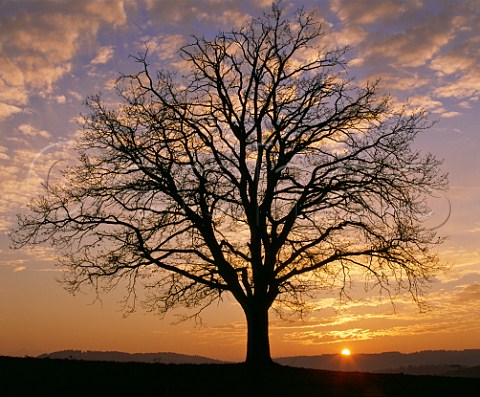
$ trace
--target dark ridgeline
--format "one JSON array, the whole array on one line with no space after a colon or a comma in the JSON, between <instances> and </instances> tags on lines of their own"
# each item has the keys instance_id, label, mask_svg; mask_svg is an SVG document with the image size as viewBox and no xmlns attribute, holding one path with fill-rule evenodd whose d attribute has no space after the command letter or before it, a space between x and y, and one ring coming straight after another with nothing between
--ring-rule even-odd
<instances>
[{"instance_id":1,"label":"dark ridgeline","mask_svg":"<svg viewBox=\"0 0 480 397\"><path fill-rule=\"evenodd\" d=\"M64 359L94 361L134 362L172 364L220 364L222 361L200 356L187 355L168 352L154 353L129 353L114 351L93 351L71 350L66 350L50 353L46 353L39 356L36 358Z\"/></svg>"},{"instance_id":2,"label":"dark ridgeline","mask_svg":"<svg viewBox=\"0 0 480 397\"><path fill-rule=\"evenodd\" d=\"M287 366L322 370L339 371L356 371L363 372L420 375L438 375L479 377L480 359L480 349L467 349L469 350L447 351L443 350L429 351L422 351L408 354L397 352L389 352L374 354L356 354L346 357L339 354L327 354L315 356L296 356L275 358L273 362ZM147 363L176 364L228 364L226 362L205 357L165 352L153 353L128 353L113 351L95 351L65 350L40 355L36 358L62 359L92 361L136 362Z\"/></svg>"},{"instance_id":3,"label":"dark ridgeline","mask_svg":"<svg viewBox=\"0 0 480 397\"><path fill-rule=\"evenodd\" d=\"M389 352L374 354L354 354L347 357L337 354L328 354L316 356L301 356L285 357L274 359L277 363L290 366L325 370L348 371L374 372L385 373L401 373L415 375L449 375L454 376L458 370L458 377L463 373L469 373L473 375L476 373L474 368L480 366L480 349L469 349L454 351L438 350L422 351L408 354L397 352ZM471 367L470 372L465 370Z\"/></svg>"}]
</instances>

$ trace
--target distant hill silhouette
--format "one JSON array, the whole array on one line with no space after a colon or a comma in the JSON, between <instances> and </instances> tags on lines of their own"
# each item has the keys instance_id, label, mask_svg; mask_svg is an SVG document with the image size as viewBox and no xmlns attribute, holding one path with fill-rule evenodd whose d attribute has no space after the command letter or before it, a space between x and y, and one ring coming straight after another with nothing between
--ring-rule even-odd
<instances>
[{"instance_id":1,"label":"distant hill silhouette","mask_svg":"<svg viewBox=\"0 0 480 397\"><path fill-rule=\"evenodd\" d=\"M406 354L398 352L390 352L375 354L353 354L350 356L343 356L339 354L329 354L314 356L283 357L275 360L279 364L297 367L316 369L340 371L352 371L386 373L400 373L416 375L440 375L447 374L453 376L454 372L463 370L470 367L480 366L480 349L471 349L458 351L432 350Z\"/></svg>"},{"instance_id":2,"label":"distant hill silhouette","mask_svg":"<svg viewBox=\"0 0 480 397\"><path fill-rule=\"evenodd\" d=\"M168 352L154 353L133 353L135 354L113 351L92 351L70 350L64 350L51 353L46 353L39 356L37 358L67 359L89 361L103 361L126 362L158 363L167 364L220 364L223 362L221 361L200 356L186 355Z\"/></svg>"},{"instance_id":3,"label":"distant hill silhouette","mask_svg":"<svg viewBox=\"0 0 480 397\"><path fill-rule=\"evenodd\" d=\"M445 373L444 375L446 376L463 377L476 378L480 378L480 366L476 366L474 367L464 368L450 371Z\"/></svg>"},{"instance_id":4,"label":"distant hill silhouette","mask_svg":"<svg viewBox=\"0 0 480 397\"><path fill-rule=\"evenodd\" d=\"M376 373L416 375L440 375L464 377L480 377L480 349L471 349L458 351L432 350L406 354L398 352L388 352L376 354L353 354L349 356L343 356L339 354L327 354L315 356L299 356L278 358L273 360L279 364L294 367L325 370L350 372L354 371ZM95 351L65 350L41 355L37 358L66 359L88 361L105 361L174 364L221 364L226 362L201 356L187 355L167 352L151 353L128 353L113 351Z\"/></svg>"}]
</instances>

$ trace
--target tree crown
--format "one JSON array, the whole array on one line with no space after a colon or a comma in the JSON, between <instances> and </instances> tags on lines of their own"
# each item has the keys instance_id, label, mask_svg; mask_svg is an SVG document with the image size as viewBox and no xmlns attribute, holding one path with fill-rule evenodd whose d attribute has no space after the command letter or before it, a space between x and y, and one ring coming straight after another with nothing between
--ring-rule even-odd
<instances>
[{"instance_id":1,"label":"tree crown","mask_svg":"<svg viewBox=\"0 0 480 397\"><path fill-rule=\"evenodd\" d=\"M190 70L181 76L164 70L152 75L146 53L135 58L142 67L138 74L121 76L116 87L123 104L110 108L99 95L87 99L89 111L84 120L84 134L78 146L80 163L67 169L61 182L45 184L46 194L31 205L32 214L22 218L15 238L18 245L48 242L64 252L63 264L70 270L65 284L73 291L85 284L109 288L126 279L129 298L134 298L137 283L142 282L150 292L149 307L165 311L179 303L188 307L209 304L227 290L245 309L254 302L270 307L275 300L301 309L305 294L331 286L336 279L344 289L354 268L365 272L367 281L386 289L407 288L416 299L424 282L439 269L438 257L429 248L442 240L421 221L428 212L425 198L446 187L446 177L438 171L441 162L431 155L424 155L412 147L417 134L431 125L424 110L395 109L388 97L379 94L378 83L361 86L346 77L345 49L329 49L321 43L325 37L314 15L301 10L288 19L277 3L271 13L250 21L246 27L208 39L199 36L179 51Z\"/></svg>"}]
</instances>

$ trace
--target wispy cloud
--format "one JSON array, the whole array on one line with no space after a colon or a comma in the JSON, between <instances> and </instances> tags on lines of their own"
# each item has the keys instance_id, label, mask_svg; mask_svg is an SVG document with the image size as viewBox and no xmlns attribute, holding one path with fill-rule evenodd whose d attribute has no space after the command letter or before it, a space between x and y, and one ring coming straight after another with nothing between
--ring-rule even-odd
<instances>
[{"instance_id":1,"label":"wispy cloud","mask_svg":"<svg viewBox=\"0 0 480 397\"><path fill-rule=\"evenodd\" d=\"M162 34L157 36L151 37L143 37L141 41L136 44L141 50L148 49L150 55L154 55L160 60L170 60L176 58L178 54L179 49L186 43L185 38L180 34Z\"/></svg>"},{"instance_id":2,"label":"wispy cloud","mask_svg":"<svg viewBox=\"0 0 480 397\"><path fill-rule=\"evenodd\" d=\"M52 136L51 135L50 132L43 130L39 130L29 124L23 124L19 125L18 130L24 135L31 137L40 136L44 138L48 138Z\"/></svg>"},{"instance_id":3,"label":"wispy cloud","mask_svg":"<svg viewBox=\"0 0 480 397\"><path fill-rule=\"evenodd\" d=\"M7 119L7 118L16 113L18 113L22 111L20 107L7 104L8 103L0 103L0 121Z\"/></svg>"},{"instance_id":4,"label":"wispy cloud","mask_svg":"<svg viewBox=\"0 0 480 397\"><path fill-rule=\"evenodd\" d=\"M114 55L114 51L113 47L109 46L107 47L101 47L98 52L97 56L91 61L91 64L95 65L100 64L104 64L108 62L113 56Z\"/></svg>"},{"instance_id":5,"label":"wispy cloud","mask_svg":"<svg viewBox=\"0 0 480 397\"><path fill-rule=\"evenodd\" d=\"M355 1L343 0L332 0L332 9L336 11L341 20L346 23L351 23L363 25L367 25L382 21L396 19L403 14L412 9L418 9L418 2L414 1L394 0L386 0L379 3L377 0L359 0Z\"/></svg>"},{"instance_id":6,"label":"wispy cloud","mask_svg":"<svg viewBox=\"0 0 480 397\"><path fill-rule=\"evenodd\" d=\"M5 11L0 18L0 93L0 120L21 111L20 105L25 105L30 95L44 95L52 91L55 83L64 76L72 71L72 61L82 49L95 46L95 39L101 26L109 23L117 27L126 23L126 16L123 1L98 1L68 2L44 1L32 7L32 2L8 2L1 4ZM109 54L104 52L99 54L98 61L106 60ZM13 12L16 18L7 17Z\"/></svg>"}]
</instances>

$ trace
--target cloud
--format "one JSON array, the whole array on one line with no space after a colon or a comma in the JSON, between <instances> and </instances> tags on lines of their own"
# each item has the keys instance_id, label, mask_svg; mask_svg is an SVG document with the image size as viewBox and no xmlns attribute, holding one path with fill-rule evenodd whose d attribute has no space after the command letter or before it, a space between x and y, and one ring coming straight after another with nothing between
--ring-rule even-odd
<instances>
[{"instance_id":1,"label":"cloud","mask_svg":"<svg viewBox=\"0 0 480 397\"><path fill-rule=\"evenodd\" d=\"M402 94L409 94L414 92L420 88L429 86L431 83L431 79L417 72L413 72L405 70L397 70L389 72L372 72L365 80L375 81L375 80L380 78L381 88L389 93L393 91ZM427 99L427 106L431 105L435 102L439 102L426 95L422 95L423 99ZM409 101L416 101L415 96L413 97L409 97Z\"/></svg>"},{"instance_id":2,"label":"cloud","mask_svg":"<svg viewBox=\"0 0 480 397\"><path fill-rule=\"evenodd\" d=\"M242 12L238 10L225 10L222 14L215 18L223 26L227 28L235 27L239 28L245 25L245 21L249 19L249 15Z\"/></svg>"},{"instance_id":3,"label":"cloud","mask_svg":"<svg viewBox=\"0 0 480 397\"><path fill-rule=\"evenodd\" d=\"M164 34L153 37L143 37L143 43L138 43L138 46L143 48L146 46L148 50L151 55L155 55L160 60L167 60L171 59L176 58L179 50L185 43L184 37L180 34Z\"/></svg>"},{"instance_id":4,"label":"cloud","mask_svg":"<svg viewBox=\"0 0 480 397\"><path fill-rule=\"evenodd\" d=\"M436 51L438 46L431 46L439 40L431 26L431 11L422 8L422 3L415 0L387 0L380 2L373 0L332 0L331 9L342 22L338 25L342 45L346 44L354 48L358 58L354 60L356 65L371 67L377 73L384 73L394 64L398 70L398 66L416 66L421 65ZM423 37L419 41L418 37Z\"/></svg>"},{"instance_id":5,"label":"cloud","mask_svg":"<svg viewBox=\"0 0 480 397\"><path fill-rule=\"evenodd\" d=\"M458 116L462 115L460 114L462 113L455 111L451 111L447 112L442 112L441 115L442 118L450 118Z\"/></svg>"},{"instance_id":6,"label":"cloud","mask_svg":"<svg viewBox=\"0 0 480 397\"><path fill-rule=\"evenodd\" d=\"M43 130L39 130L29 124L23 124L19 125L18 130L24 135L30 137L34 137L39 136L44 138L48 138L52 136L51 135L48 131Z\"/></svg>"},{"instance_id":7,"label":"cloud","mask_svg":"<svg viewBox=\"0 0 480 397\"><path fill-rule=\"evenodd\" d=\"M328 325L319 329L297 330L292 330L292 332L286 332L283 336L283 340L294 340L299 343L309 345L323 343L328 344L332 343L362 341L367 340L375 340L379 341L383 338L388 337L404 337L433 334L451 333L465 331L471 331L477 328L476 321L476 315L466 316L464 312L458 315L453 314L453 322L452 319L452 313L444 311L437 311L421 315L419 314L401 317L395 316L380 316L372 317L367 315L364 319L360 316L354 320L347 322L343 326L336 322L332 322L331 328Z\"/></svg>"},{"instance_id":8,"label":"cloud","mask_svg":"<svg viewBox=\"0 0 480 397\"><path fill-rule=\"evenodd\" d=\"M394 0L383 0L381 3L376 0L358 0L354 1L346 0L332 0L332 10L336 12L339 17L343 22L357 24L372 24L381 20L398 18L398 16L405 13L412 7L417 8L418 6L416 1Z\"/></svg>"},{"instance_id":9,"label":"cloud","mask_svg":"<svg viewBox=\"0 0 480 397\"><path fill-rule=\"evenodd\" d=\"M363 27L355 25L347 25L338 30L332 30L330 26L325 29L328 31L328 40L334 43L334 47L342 47L349 46L354 48L358 46L368 38L369 34ZM357 60L357 64L363 63L363 56L361 62ZM364 54L360 54L361 57Z\"/></svg>"},{"instance_id":10,"label":"cloud","mask_svg":"<svg viewBox=\"0 0 480 397\"><path fill-rule=\"evenodd\" d=\"M8 152L8 148L4 146L0 146L0 160L9 160L10 158L7 152Z\"/></svg>"},{"instance_id":11,"label":"cloud","mask_svg":"<svg viewBox=\"0 0 480 397\"><path fill-rule=\"evenodd\" d=\"M229 30L233 27L237 27L241 26L243 21L255 10L259 8L271 8L272 1L268 0L247 0L243 1L225 0L164 0L160 1L152 0L144 0L144 3L148 10L150 21L155 21L155 23L166 23L182 27L191 33L200 32L199 23L203 24L205 28L217 30L224 29ZM254 15L259 15L256 11Z\"/></svg>"},{"instance_id":12,"label":"cloud","mask_svg":"<svg viewBox=\"0 0 480 397\"><path fill-rule=\"evenodd\" d=\"M84 96L78 92L72 90L68 90L68 94L72 97L78 101L82 101L84 98Z\"/></svg>"},{"instance_id":13,"label":"cloud","mask_svg":"<svg viewBox=\"0 0 480 397\"><path fill-rule=\"evenodd\" d=\"M458 48L443 55L440 55L433 59L430 66L439 76L449 75L461 72L469 72L472 68L476 66L477 59L475 57L471 52L473 48L470 46L468 46L468 50L463 50Z\"/></svg>"},{"instance_id":14,"label":"cloud","mask_svg":"<svg viewBox=\"0 0 480 397\"><path fill-rule=\"evenodd\" d=\"M476 101L480 92L480 72L478 68L480 61L480 38L470 33L474 26L480 25L480 16L475 19L471 18L467 18L461 19L465 24L466 31L459 31L457 38L447 51L435 57L430 64L430 68L436 73L442 83L443 84L434 91L440 97L468 98L472 101Z\"/></svg>"},{"instance_id":15,"label":"cloud","mask_svg":"<svg viewBox=\"0 0 480 397\"><path fill-rule=\"evenodd\" d=\"M445 18L439 17L433 20L429 20L423 24L415 26L399 33L396 33L386 37L379 38L367 49L367 56L376 59L380 57L394 63L398 66L418 67L424 65L447 44L454 36L450 21Z\"/></svg>"},{"instance_id":16,"label":"cloud","mask_svg":"<svg viewBox=\"0 0 480 397\"><path fill-rule=\"evenodd\" d=\"M65 104L67 101L65 96L63 95L57 95L52 98L56 103L61 104Z\"/></svg>"},{"instance_id":17,"label":"cloud","mask_svg":"<svg viewBox=\"0 0 480 397\"><path fill-rule=\"evenodd\" d=\"M271 330L285 341L294 341L304 345L337 343L350 341L373 340L381 340L381 338L402 337L472 331L478 329L478 321L476 313L472 308L480 301L480 283L476 281L469 283L467 278L460 280L455 278L445 283L436 283L433 290L426 295L427 302L431 304L431 311L420 314L411 302L411 298L405 294L396 299L396 313L387 301L381 302L374 298L368 298L361 300L349 302L341 306L331 298L326 297L313 303L321 310L314 311L305 321L288 323L272 322ZM474 280L479 280L477 275Z\"/></svg>"},{"instance_id":18,"label":"cloud","mask_svg":"<svg viewBox=\"0 0 480 397\"><path fill-rule=\"evenodd\" d=\"M480 73L477 66L480 62L480 39L474 34L480 24L480 14L478 6L471 2L452 2L387 0L380 3L373 0L359 0L354 2L346 0L334 0L331 4L331 9L341 21L337 34L343 41L354 46L356 56L353 65L369 68L371 77L382 76L388 88L402 91L411 90L428 85L430 93L438 98L452 97L472 101L477 100L480 92ZM454 117L459 114L450 111L442 113L442 118ZM430 77L432 69L437 76Z\"/></svg>"},{"instance_id":19,"label":"cloud","mask_svg":"<svg viewBox=\"0 0 480 397\"><path fill-rule=\"evenodd\" d=\"M458 105L463 108L467 109L471 109L472 107L472 103L468 101L463 101L458 104Z\"/></svg>"},{"instance_id":20,"label":"cloud","mask_svg":"<svg viewBox=\"0 0 480 397\"><path fill-rule=\"evenodd\" d=\"M472 71L450 81L446 82L442 85L435 89L434 92L437 96L445 98L446 97L450 97L462 99L470 98L474 101L476 101L480 92L480 72Z\"/></svg>"},{"instance_id":21,"label":"cloud","mask_svg":"<svg viewBox=\"0 0 480 397\"><path fill-rule=\"evenodd\" d=\"M6 119L12 115L16 113L18 113L22 111L22 109L16 106L11 105L4 103L0 103L0 121L2 121Z\"/></svg>"},{"instance_id":22,"label":"cloud","mask_svg":"<svg viewBox=\"0 0 480 397\"><path fill-rule=\"evenodd\" d=\"M480 301L480 282L475 283L464 286L462 290L456 294L456 298L454 302L458 304L464 304L468 305L475 304L475 307Z\"/></svg>"},{"instance_id":23,"label":"cloud","mask_svg":"<svg viewBox=\"0 0 480 397\"><path fill-rule=\"evenodd\" d=\"M110 24L117 28L124 26L127 22L127 16L125 8L125 0L92 0L94 1L80 2L82 5L80 8L84 7L85 13L89 16L93 17L97 20Z\"/></svg>"},{"instance_id":24,"label":"cloud","mask_svg":"<svg viewBox=\"0 0 480 397\"><path fill-rule=\"evenodd\" d=\"M441 107L442 107L442 103L438 101L433 99L429 96L425 95L418 95L411 98L410 98L409 102L412 106L416 107L420 107L425 109L428 110L432 110L432 111Z\"/></svg>"},{"instance_id":25,"label":"cloud","mask_svg":"<svg viewBox=\"0 0 480 397\"><path fill-rule=\"evenodd\" d=\"M47 176L55 177L68 160L74 158L70 152L71 148L70 141L61 141L47 145L40 149L35 148L37 142L31 138L42 137L49 137L49 133L35 128L26 123L19 126L19 132L28 139L23 148L5 150L0 147L0 174L2 193L2 200L0 200L0 214L5 215L0 221L0 230L6 230L15 223L15 213L22 211L29 202L43 191L41 185L45 180Z\"/></svg>"},{"instance_id":26,"label":"cloud","mask_svg":"<svg viewBox=\"0 0 480 397\"><path fill-rule=\"evenodd\" d=\"M0 102L7 102L11 105L22 105L27 103L28 97L26 92L23 87L24 82L21 70L8 59L0 53Z\"/></svg>"},{"instance_id":27,"label":"cloud","mask_svg":"<svg viewBox=\"0 0 480 397\"><path fill-rule=\"evenodd\" d=\"M91 64L104 64L108 62L113 56L114 55L114 51L113 47L109 46L107 47L101 47L98 52L97 56L91 61Z\"/></svg>"},{"instance_id":28,"label":"cloud","mask_svg":"<svg viewBox=\"0 0 480 397\"><path fill-rule=\"evenodd\" d=\"M117 28L126 23L126 15L123 1L105 0L82 2L63 2L46 0L41 2L27 1L2 3L3 12L0 18L0 120L20 111L19 105L25 105L30 95L45 95L52 92L56 83L67 74L73 72L73 61L83 50L97 47L95 40L101 27L110 26ZM109 54L100 52L98 61L105 59Z\"/></svg>"},{"instance_id":29,"label":"cloud","mask_svg":"<svg viewBox=\"0 0 480 397\"><path fill-rule=\"evenodd\" d=\"M20 2L3 2L0 17L0 121L5 121L18 113L24 113L27 117L28 109L34 95L46 99L44 108L34 108L35 112L53 109L57 113L59 107L51 108L50 103L63 105L67 103L67 97L62 93L54 93L61 79L68 74L76 72L75 67L80 56L97 51L96 63L107 62L113 54L109 47L97 46L97 36L102 28L118 29L126 24L126 15L123 1L58 2L45 0L41 2L24 1ZM31 122L24 117L23 121L4 126L3 130L16 131L17 135L11 133L5 138L10 147L8 151L2 147L0 151L0 176L2 183L2 199L0 203L0 230L4 230L12 226L15 221L13 214L19 211L31 198L40 192L41 184L52 166L59 167L58 161L62 161L67 158L62 147L55 145L49 149L38 145L46 145L39 138L52 139L52 132L34 126ZM76 99L84 97L70 88L69 95ZM58 123L59 118L56 113L52 121L52 127Z\"/></svg>"},{"instance_id":30,"label":"cloud","mask_svg":"<svg viewBox=\"0 0 480 397\"><path fill-rule=\"evenodd\" d=\"M7 267L11 268L11 271L15 273L17 272L21 272L27 269L27 267L23 265L26 261L23 259L9 259L9 257L12 257L11 252L11 250L7 251L7 250L0 249L0 254L2 258L6 258L7 259L0 260L0 266Z\"/></svg>"}]
</instances>

